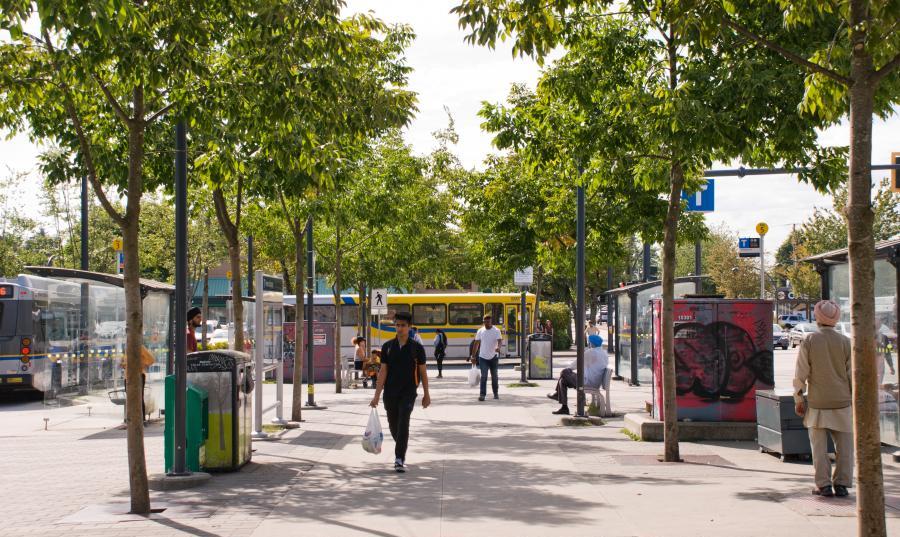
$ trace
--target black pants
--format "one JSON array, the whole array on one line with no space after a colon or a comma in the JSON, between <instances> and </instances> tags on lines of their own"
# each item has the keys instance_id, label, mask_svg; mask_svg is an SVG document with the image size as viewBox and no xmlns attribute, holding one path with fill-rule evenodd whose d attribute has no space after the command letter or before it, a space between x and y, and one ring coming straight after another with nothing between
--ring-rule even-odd
<instances>
[{"instance_id":1,"label":"black pants","mask_svg":"<svg viewBox=\"0 0 900 537\"><path fill-rule=\"evenodd\" d=\"M439 375L442 375L442 369L443 361L445 357L445 351L436 351L435 354L435 359L437 364L438 370Z\"/></svg>"},{"instance_id":2,"label":"black pants","mask_svg":"<svg viewBox=\"0 0 900 537\"><path fill-rule=\"evenodd\" d=\"M556 390L557 398L561 405L567 406L567 392L568 388L577 388L577 378L576 373L571 369L567 368L562 370L558 380Z\"/></svg>"},{"instance_id":3,"label":"black pants","mask_svg":"<svg viewBox=\"0 0 900 537\"><path fill-rule=\"evenodd\" d=\"M487 375L489 371L491 376L492 390L494 395L497 396L499 387L498 374L499 356L496 356L492 359L486 359L479 357L478 361L481 373L480 390L480 396L485 398L486 394Z\"/></svg>"},{"instance_id":4,"label":"black pants","mask_svg":"<svg viewBox=\"0 0 900 537\"><path fill-rule=\"evenodd\" d=\"M408 443L409 433L410 417L416 401L417 394L401 396L384 396L384 405L390 429L391 435L395 442L395 457L405 461Z\"/></svg>"}]
</instances>

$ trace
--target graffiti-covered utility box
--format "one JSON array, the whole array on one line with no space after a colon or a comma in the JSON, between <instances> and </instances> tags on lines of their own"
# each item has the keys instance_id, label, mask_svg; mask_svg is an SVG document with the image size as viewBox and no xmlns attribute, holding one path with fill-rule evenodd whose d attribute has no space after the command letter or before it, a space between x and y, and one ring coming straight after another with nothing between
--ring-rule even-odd
<instances>
[{"instance_id":1,"label":"graffiti-covered utility box","mask_svg":"<svg viewBox=\"0 0 900 537\"><path fill-rule=\"evenodd\" d=\"M710 298L687 298L674 300L674 342L676 373L676 397L679 420L756 422L756 391L772 389L774 385L773 343L772 339L773 311L772 301ZM656 419L664 419L662 404L662 377L661 300L652 300L653 330L653 414Z\"/></svg>"}]
</instances>

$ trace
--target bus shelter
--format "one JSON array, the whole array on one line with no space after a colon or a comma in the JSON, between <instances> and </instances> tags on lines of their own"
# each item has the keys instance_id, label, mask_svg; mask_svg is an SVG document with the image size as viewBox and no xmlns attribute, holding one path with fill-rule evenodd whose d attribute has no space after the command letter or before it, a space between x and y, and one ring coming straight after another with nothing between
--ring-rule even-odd
<instances>
[{"instance_id":1,"label":"bus shelter","mask_svg":"<svg viewBox=\"0 0 900 537\"><path fill-rule=\"evenodd\" d=\"M875 334L877 349L877 367L878 375L881 441L900 448L900 382L897 377L900 366L900 347L898 343L898 290L900 286L900 238L875 244L875 273L874 289L875 299ZM837 302L841 308L841 319L835 329L850 337L850 297L848 249L841 249L806 258L801 261L813 264L820 276L822 297Z\"/></svg>"},{"instance_id":2,"label":"bus shelter","mask_svg":"<svg viewBox=\"0 0 900 537\"><path fill-rule=\"evenodd\" d=\"M41 320L43 327L36 336L47 335L45 353L51 377L50 389L44 390L45 403L56 405L79 396L99 395L117 404L124 404L124 369L126 333L124 278L118 275L55 267L25 267L33 276L22 275L18 278L26 284L41 290L41 295L46 297L46 305L33 314ZM147 367L144 392L145 410L148 415L160 415L164 406L164 377L173 370L174 344L172 327L175 286L142 278L140 282L143 311L142 343L154 357L154 363Z\"/></svg>"},{"instance_id":3,"label":"bus shelter","mask_svg":"<svg viewBox=\"0 0 900 537\"><path fill-rule=\"evenodd\" d=\"M605 293L608 307L608 348L612 350L615 374L618 379L623 379L634 385L652 382L653 377L652 338L653 326L651 300L663 297L661 280L647 281L612 289ZM679 298L697 291L697 280L695 276L675 278L675 297Z\"/></svg>"}]
</instances>

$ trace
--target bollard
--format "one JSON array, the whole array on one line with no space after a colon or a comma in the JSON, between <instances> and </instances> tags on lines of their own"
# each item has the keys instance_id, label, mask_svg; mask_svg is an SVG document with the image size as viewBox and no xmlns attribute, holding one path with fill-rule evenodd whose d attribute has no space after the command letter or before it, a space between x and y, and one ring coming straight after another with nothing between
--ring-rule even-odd
<instances>
[{"instance_id":1,"label":"bollard","mask_svg":"<svg viewBox=\"0 0 900 537\"><path fill-rule=\"evenodd\" d=\"M45 417L43 420L45 424L45 429L43 430L47 431L48 429L48 424L50 419Z\"/></svg>"},{"instance_id":2,"label":"bollard","mask_svg":"<svg viewBox=\"0 0 900 537\"><path fill-rule=\"evenodd\" d=\"M90 418L91 416L92 406L87 406L88 414Z\"/></svg>"}]
</instances>

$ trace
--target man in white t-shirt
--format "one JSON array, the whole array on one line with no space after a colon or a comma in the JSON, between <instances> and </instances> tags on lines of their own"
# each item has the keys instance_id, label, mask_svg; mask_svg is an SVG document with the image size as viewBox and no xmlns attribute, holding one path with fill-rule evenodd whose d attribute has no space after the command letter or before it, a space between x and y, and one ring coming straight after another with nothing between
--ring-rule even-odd
<instances>
[{"instance_id":1,"label":"man in white t-shirt","mask_svg":"<svg viewBox=\"0 0 900 537\"><path fill-rule=\"evenodd\" d=\"M490 371L494 399L499 399L498 391L499 387L498 378L499 353L502 342L502 333L497 327L493 326L491 314L483 317L484 326L479 329L476 334L471 359L473 363L477 363L481 371L481 377L479 401L484 401L486 396L486 384L488 371Z\"/></svg>"}]
</instances>

